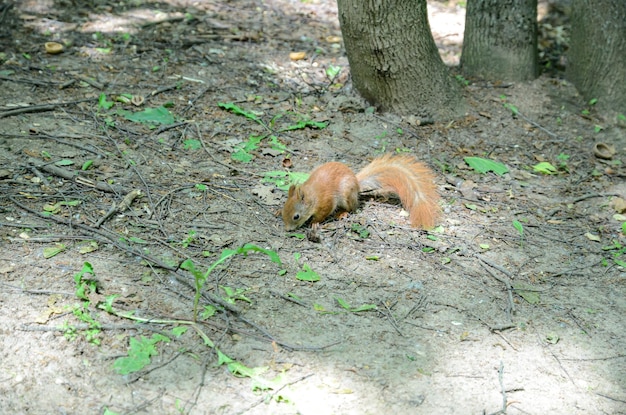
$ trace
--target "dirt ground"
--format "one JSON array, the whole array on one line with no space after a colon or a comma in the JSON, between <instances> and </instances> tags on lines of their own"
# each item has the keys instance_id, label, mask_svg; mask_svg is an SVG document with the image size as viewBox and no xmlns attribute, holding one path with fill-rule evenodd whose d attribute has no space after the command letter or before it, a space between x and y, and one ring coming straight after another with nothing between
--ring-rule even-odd
<instances>
[{"instance_id":1,"label":"dirt ground","mask_svg":"<svg viewBox=\"0 0 626 415\"><path fill-rule=\"evenodd\" d=\"M598 113L580 97L557 69L528 84L495 84L473 79L464 91L471 108L465 118L449 123L418 126L413 119L371 112L352 90L334 3L328 0L226 1L34 1L2 2L0 95L0 414L626 414L626 250L618 197L626 198L626 130L615 114ZM287 194L263 178L267 172L284 171L288 159L294 172L308 172L323 161L340 160L358 170L379 154L398 151L414 154L434 169L442 199L441 225L430 232L411 229L399 205L366 200L355 214L323 225L320 244L286 233L277 214ZM429 4L433 32L446 63L458 64L465 10L452 4ZM195 279L182 263L189 258L202 273L228 249L235 250L249 243L268 251L231 256L213 269L201 291L199 321L194 324ZM470 156L488 158L508 166L508 174L476 173L463 159ZM166 107L174 120L145 124L131 116ZM62 54L46 54L43 44L52 40L65 46ZM533 168L544 161L556 167L554 174L542 174ZM120 364L143 360L133 371L119 372ZM129 193L135 196L128 209L115 210ZM291 52L307 52L303 60L290 60ZM600 159L593 150L616 150ZM147 354L133 354L139 344L147 347ZM317 283L298 279L317 274Z\"/></svg>"}]
</instances>

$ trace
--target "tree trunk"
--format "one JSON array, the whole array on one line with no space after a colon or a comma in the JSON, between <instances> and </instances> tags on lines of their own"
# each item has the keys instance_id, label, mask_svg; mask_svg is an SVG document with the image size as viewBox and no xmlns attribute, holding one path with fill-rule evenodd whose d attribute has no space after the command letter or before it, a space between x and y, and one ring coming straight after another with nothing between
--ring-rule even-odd
<instances>
[{"instance_id":1,"label":"tree trunk","mask_svg":"<svg viewBox=\"0 0 626 415\"><path fill-rule=\"evenodd\" d=\"M536 79L538 72L537 37L537 0L468 0L467 5L464 38L461 60L461 67L466 75L494 80L523 81Z\"/></svg>"},{"instance_id":2,"label":"tree trunk","mask_svg":"<svg viewBox=\"0 0 626 415\"><path fill-rule=\"evenodd\" d=\"M351 72L353 84L358 92L371 104L382 110L406 115L410 114L437 120L461 117L465 111L465 103L461 94L459 85L450 75L439 54L431 33L427 17L426 0L338 0L339 19Z\"/></svg>"},{"instance_id":3,"label":"tree trunk","mask_svg":"<svg viewBox=\"0 0 626 415\"><path fill-rule=\"evenodd\" d=\"M567 78L574 84L585 99L589 100L594 98L598 99L597 105L603 109L626 113L626 0L574 0L572 6L570 47L566 72Z\"/></svg>"}]
</instances>

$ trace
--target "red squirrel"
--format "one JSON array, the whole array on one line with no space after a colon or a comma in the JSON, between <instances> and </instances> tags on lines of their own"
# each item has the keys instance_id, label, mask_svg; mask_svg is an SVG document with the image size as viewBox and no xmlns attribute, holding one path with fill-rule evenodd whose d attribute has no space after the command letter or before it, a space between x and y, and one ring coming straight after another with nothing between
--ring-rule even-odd
<instances>
[{"instance_id":1,"label":"red squirrel","mask_svg":"<svg viewBox=\"0 0 626 415\"><path fill-rule=\"evenodd\" d=\"M296 229L304 224L310 219L313 227L318 227L320 223L333 213L339 214L356 210L359 202L359 194L383 197L397 196L405 209L409 212L412 227L433 228L440 213L438 202L439 198L434 181L434 174L427 166L408 155L392 155L388 154L377 158L355 175L349 167L339 162L329 162L321 165L314 169L307 180L300 185L290 187L287 200L282 210L282 215L285 227L288 231Z\"/></svg>"}]
</instances>

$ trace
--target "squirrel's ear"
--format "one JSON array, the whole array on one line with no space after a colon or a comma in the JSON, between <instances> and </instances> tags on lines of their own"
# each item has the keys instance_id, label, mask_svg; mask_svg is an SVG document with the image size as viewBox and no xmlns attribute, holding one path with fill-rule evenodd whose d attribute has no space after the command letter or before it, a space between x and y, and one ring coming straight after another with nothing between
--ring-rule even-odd
<instances>
[{"instance_id":1,"label":"squirrel's ear","mask_svg":"<svg viewBox=\"0 0 626 415\"><path fill-rule=\"evenodd\" d=\"M304 202L305 197L305 193L302 191L300 187L299 186L296 190L297 194L297 198L301 200L300 201Z\"/></svg>"},{"instance_id":2,"label":"squirrel's ear","mask_svg":"<svg viewBox=\"0 0 626 415\"><path fill-rule=\"evenodd\" d=\"M288 194L288 198L292 197L295 191L295 187L296 186L292 185L289 187Z\"/></svg>"}]
</instances>

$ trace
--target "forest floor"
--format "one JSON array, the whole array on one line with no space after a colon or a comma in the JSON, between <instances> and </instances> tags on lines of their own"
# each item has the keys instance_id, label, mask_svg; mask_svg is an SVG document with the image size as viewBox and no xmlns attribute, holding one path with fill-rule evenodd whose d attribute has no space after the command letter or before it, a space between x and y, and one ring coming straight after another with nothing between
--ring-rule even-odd
<instances>
[{"instance_id":1,"label":"forest floor","mask_svg":"<svg viewBox=\"0 0 626 415\"><path fill-rule=\"evenodd\" d=\"M471 109L462 120L418 126L413 119L372 112L352 89L334 2L326 0L226 1L104 1L47 1L3 2L0 106L0 414L33 414L626 414L626 239L622 231L626 177L626 133L620 119L589 106L557 70L527 84L496 84L472 79L463 91ZM287 197L267 172L308 172L323 161L340 160L357 170L384 152L408 152L434 169L444 211L438 227L428 232L411 229L399 205L366 200L356 213L323 225L319 244L285 231L277 213ZM434 35L447 64L458 64L464 17L462 8L436 2L429 6ZM464 159L471 156L490 159L509 168L505 174L475 172ZM46 54L43 44L52 40L65 45L62 54ZM198 322L193 321L195 292L200 293ZM303 60L290 59L291 52L306 52ZM247 243L260 250L237 253Z\"/></svg>"}]
</instances>

